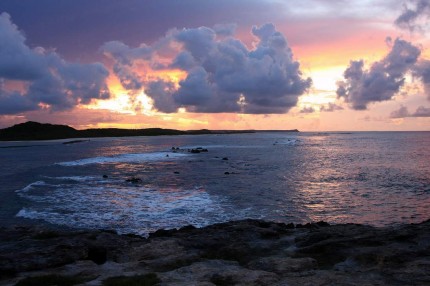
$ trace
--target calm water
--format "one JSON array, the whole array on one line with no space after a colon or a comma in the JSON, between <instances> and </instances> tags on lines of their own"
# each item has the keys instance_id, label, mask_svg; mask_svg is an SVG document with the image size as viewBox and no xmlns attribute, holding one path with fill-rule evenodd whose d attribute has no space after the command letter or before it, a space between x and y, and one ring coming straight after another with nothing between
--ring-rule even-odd
<instances>
[{"instance_id":1,"label":"calm water","mask_svg":"<svg viewBox=\"0 0 430 286\"><path fill-rule=\"evenodd\" d=\"M145 234L160 228L173 228L190 224L200 226L234 219L255 218L298 223L323 220L334 223L350 222L380 225L408 222L419 222L430 218L430 132L359 132L353 133L270 133L221 135L141 137L92 139L88 142L64 145L65 140L36 142L1 142L0 149L0 224L16 223L24 218L73 227L114 229L121 233ZM197 154L185 152L172 153L171 146L183 149L199 147L207 148L210 152ZM141 178L141 183L130 183L125 180L132 177Z\"/></svg>"}]
</instances>

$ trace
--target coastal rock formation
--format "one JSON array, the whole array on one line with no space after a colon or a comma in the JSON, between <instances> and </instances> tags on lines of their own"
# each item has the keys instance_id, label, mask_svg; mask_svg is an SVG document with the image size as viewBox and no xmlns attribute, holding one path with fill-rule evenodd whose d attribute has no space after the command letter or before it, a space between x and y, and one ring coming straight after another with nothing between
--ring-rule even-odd
<instances>
[{"instance_id":1,"label":"coastal rock formation","mask_svg":"<svg viewBox=\"0 0 430 286\"><path fill-rule=\"evenodd\" d=\"M4 228L0 230L0 285L13 285L37 279L68 279L84 285L116 285L107 283L112 280L145 281L146 285L430 285L430 220L423 223L382 228L353 224L329 225L323 222L303 225L286 224L256 220L243 220L212 225L204 228L189 226L176 230L160 230L144 238L133 235L118 235L110 231L73 231L57 230L39 226Z\"/></svg>"}]
</instances>

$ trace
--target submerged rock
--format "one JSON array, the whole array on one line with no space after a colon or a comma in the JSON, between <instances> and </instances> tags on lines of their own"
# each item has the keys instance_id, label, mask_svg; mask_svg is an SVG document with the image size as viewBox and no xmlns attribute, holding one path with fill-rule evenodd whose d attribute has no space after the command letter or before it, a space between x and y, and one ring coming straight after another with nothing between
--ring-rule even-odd
<instances>
[{"instance_id":1,"label":"submerged rock","mask_svg":"<svg viewBox=\"0 0 430 286\"><path fill-rule=\"evenodd\" d=\"M354 224L330 225L323 222L299 225L270 222L259 220L243 220L212 225L202 228L189 226L176 230L160 230L145 238L134 235L120 235L107 231L72 231L56 230L41 226L4 228L0 229L0 285L13 285L28 276L55 275L71 277L76 275L87 278L83 285L99 285L111 276L135 276L146 275L158 277L160 285L368 285L430 285L430 221L417 224L380 228Z\"/></svg>"},{"instance_id":2,"label":"submerged rock","mask_svg":"<svg viewBox=\"0 0 430 286\"><path fill-rule=\"evenodd\" d=\"M133 184L140 183L142 182L142 179L134 177L126 179L126 182L135 183Z\"/></svg>"}]
</instances>

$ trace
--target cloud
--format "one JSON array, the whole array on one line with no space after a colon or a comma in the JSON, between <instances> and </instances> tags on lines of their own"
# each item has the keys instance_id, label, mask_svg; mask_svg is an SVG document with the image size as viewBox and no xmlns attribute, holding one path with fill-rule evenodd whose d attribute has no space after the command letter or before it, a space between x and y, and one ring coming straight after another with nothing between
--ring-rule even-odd
<instances>
[{"instance_id":1,"label":"cloud","mask_svg":"<svg viewBox=\"0 0 430 286\"><path fill-rule=\"evenodd\" d=\"M11 21L10 16L6 13L1 13L0 18L0 79L2 83L0 87L0 114L15 114L27 111L45 108L52 110L61 110L70 109L80 104L89 104L92 99L106 99L110 96L106 81L109 74L106 68L100 63L85 64L71 63L67 62L54 52L46 50L40 47L32 49L25 44L25 37ZM23 88L12 90L5 86L8 81L20 82Z\"/></svg>"},{"instance_id":2,"label":"cloud","mask_svg":"<svg viewBox=\"0 0 430 286\"><path fill-rule=\"evenodd\" d=\"M413 71L413 75L421 80L423 84L425 93L426 93L428 101L429 99L430 101L430 60L422 60L415 66Z\"/></svg>"},{"instance_id":3,"label":"cloud","mask_svg":"<svg viewBox=\"0 0 430 286\"><path fill-rule=\"evenodd\" d=\"M329 103L326 105L322 105L320 108L320 112L333 112L338 110L342 110L345 109L341 106L334 103Z\"/></svg>"},{"instance_id":4,"label":"cloud","mask_svg":"<svg viewBox=\"0 0 430 286\"><path fill-rule=\"evenodd\" d=\"M10 115L38 109L38 105L33 102L24 96L16 92L7 92L0 89L0 115Z\"/></svg>"},{"instance_id":5,"label":"cloud","mask_svg":"<svg viewBox=\"0 0 430 286\"><path fill-rule=\"evenodd\" d=\"M403 106L402 105L399 109L392 112L391 111L390 117L392 118L396 118L415 117L430 117L430 107L419 106L414 113L411 113L409 112L407 107Z\"/></svg>"},{"instance_id":6,"label":"cloud","mask_svg":"<svg viewBox=\"0 0 430 286\"><path fill-rule=\"evenodd\" d=\"M430 0L411 0L407 1L415 7L409 9L405 4L403 13L395 20L395 25L403 29L407 29L411 32L418 31L424 31L424 24L421 22L427 20L430 16Z\"/></svg>"},{"instance_id":7,"label":"cloud","mask_svg":"<svg viewBox=\"0 0 430 286\"><path fill-rule=\"evenodd\" d=\"M299 111L301 112L299 113L314 113L315 111L316 110L312 107L305 107Z\"/></svg>"},{"instance_id":8,"label":"cloud","mask_svg":"<svg viewBox=\"0 0 430 286\"><path fill-rule=\"evenodd\" d=\"M419 48L404 40L397 38L394 42L390 51L385 58L380 61L373 63L368 70L364 69L364 60L351 61L349 66L344 73L344 81L338 82L338 86L337 93L338 97L344 98L345 102L349 103L350 107L356 110L366 110L369 103L391 100L403 85L405 80L404 76L416 63L421 52ZM392 39L388 39L389 44Z\"/></svg>"},{"instance_id":9,"label":"cloud","mask_svg":"<svg viewBox=\"0 0 430 286\"><path fill-rule=\"evenodd\" d=\"M105 54L114 61L114 71L125 89L133 90L142 86L148 96L153 99L155 108L164 112L174 112L178 108L183 107L192 112L216 113L221 112L235 112L257 114L284 113L297 104L298 97L307 91L312 82L310 78L303 78L299 63L294 59L293 54L283 34L279 32L273 24L267 24L252 28L252 33L257 40L252 50L241 41L233 36L235 25L218 25L214 28L203 27L188 29L172 29L163 37L150 46L143 44L135 49L118 42L105 44L102 48ZM138 73L142 66L149 70L168 73L174 68L184 73L184 78L176 82L166 77L152 77L148 74Z\"/></svg>"},{"instance_id":10,"label":"cloud","mask_svg":"<svg viewBox=\"0 0 430 286\"><path fill-rule=\"evenodd\" d=\"M400 118L409 117L410 115L409 111L408 111L407 107L403 106L402 105L399 109L392 112L391 111L390 118Z\"/></svg>"},{"instance_id":11,"label":"cloud","mask_svg":"<svg viewBox=\"0 0 430 286\"><path fill-rule=\"evenodd\" d=\"M418 107L416 111L411 115L414 117L430 117L430 107L427 107L422 106Z\"/></svg>"}]
</instances>

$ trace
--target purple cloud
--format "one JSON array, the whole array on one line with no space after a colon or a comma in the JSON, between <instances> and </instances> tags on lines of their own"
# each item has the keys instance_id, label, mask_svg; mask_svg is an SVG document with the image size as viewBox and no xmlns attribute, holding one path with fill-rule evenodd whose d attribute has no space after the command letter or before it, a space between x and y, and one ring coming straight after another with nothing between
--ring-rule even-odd
<instances>
[{"instance_id":1,"label":"purple cloud","mask_svg":"<svg viewBox=\"0 0 430 286\"><path fill-rule=\"evenodd\" d=\"M26 111L39 109L41 105L48 106L52 110L63 110L72 108L79 104L89 104L92 99L107 99L110 95L105 81L109 73L105 67L99 63L85 64L69 63L54 52L39 48L31 49L26 45L24 36L11 21L10 16L6 13L1 13L0 18L0 60L0 79L3 83L0 89L0 99L1 105L0 114L14 114ZM20 90L8 90L4 82L11 80L21 82L25 87Z\"/></svg>"},{"instance_id":2,"label":"purple cloud","mask_svg":"<svg viewBox=\"0 0 430 286\"><path fill-rule=\"evenodd\" d=\"M338 110L342 110L345 109L341 106L334 103L329 103L326 105L322 105L320 108L320 112L333 112Z\"/></svg>"},{"instance_id":3,"label":"purple cloud","mask_svg":"<svg viewBox=\"0 0 430 286\"><path fill-rule=\"evenodd\" d=\"M305 107L299 111L301 112L299 113L306 113L304 114L313 113L315 112L315 109L312 107Z\"/></svg>"},{"instance_id":4,"label":"purple cloud","mask_svg":"<svg viewBox=\"0 0 430 286\"><path fill-rule=\"evenodd\" d=\"M422 60L415 66L413 71L413 75L421 80L423 84L425 93L426 93L428 101L429 99L430 101L430 60Z\"/></svg>"},{"instance_id":5,"label":"purple cloud","mask_svg":"<svg viewBox=\"0 0 430 286\"><path fill-rule=\"evenodd\" d=\"M380 61L373 63L368 70L364 70L364 60L350 61L350 66L345 70L344 75L345 80L338 82L338 86L337 93L338 97L343 97L350 107L356 110L366 110L369 103L391 100L403 85L405 80L404 76L416 63L421 52L419 48L406 41L397 38L394 42L391 50L387 56Z\"/></svg>"},{"instance_id":6,"label":"purple cloud","mask_svg":"<svg viewBox=\"0 0 430 286\"><path fill-rule=\"evenodd\" d=\"M137 48L130 48L121 43L108 43L101 48L107 56L114 60L114 72L121 81L124 88L133 89L141 85L149 96L153 99L156 109L165 112L173 112L180 107L185 107L188 111L213 113L222 112L238 112L255 114L266 113L284 113L297 104L298 97L307 91L311 84L311 78L303 78L298 61L293 60L293 55L283 34L276 30L274 24L266 24L259 27L253 27L252 32L257 40L255 48L249 49L243 42L231 35L235 27L226 27L231 32L219 31L223 27L218 26L214 29L203 27L191 29L172 29L162 38L150 46L143 44ZM153 69L160 70L179 69L187 73L186 78L180 81L177 87L172 83L168 83L165 79L140 78L135 71L139 62L144 62ZM138 84L128 85L129 79L135 80ZM143 46L145 52L140 52ZM166 60L171 62L166 64Z\"/></svg>"},{"instance_id":7,"label":"purple cloud","mask_svg":"<svg viewBox=\"0 0 430 286\"><path fill-rule=\"evenodd\" d=\"M430 107L419 106L414 113L410 113L407 107L403 106L402 105L399 109L392 112L391 111L390 117L392 118L396 118L415 117L430 117Z\"/></svg>"},{"instance_id":8,"label":"purple cloud","mask_svg":"<svg viewBox=\"0 0 430 286\"><path fill-rule=\"evenodd\" d=\"M409 8L405 5L404 11L395 21L395 25L403 29L407 29L411 32L418 31L423 31L423 25L419 22L424 18L428 18L430 15L430 0L409 0L408 2L414 6L413 8Z\"/></svg>"}]
</instances>

